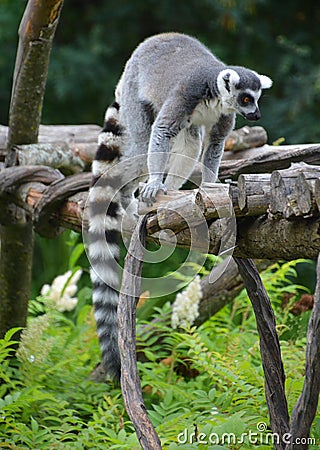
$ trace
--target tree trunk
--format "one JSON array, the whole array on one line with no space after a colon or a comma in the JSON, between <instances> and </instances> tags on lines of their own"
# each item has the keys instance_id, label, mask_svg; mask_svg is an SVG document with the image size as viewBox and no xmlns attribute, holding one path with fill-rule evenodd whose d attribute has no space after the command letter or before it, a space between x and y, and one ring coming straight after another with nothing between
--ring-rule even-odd
<instances>
[{"instance_id":1,"label":"tree trunk","mask_svg":"<svg viewBox=\"0 0 320 450\"><path fill-rule=\"evenodd\" d=\"M10 328L17 327L22 327L26 325L29 296L29 288L31 279L32 267L33 239L32 226L32 222L26 222L21 224L13 224L10 226L0 226L1 252L0 275L0 332L1 338Z\"/></svg>"},{"instance_id":2,"label":"tree trunk","mask_svg":"<svg viewBox=\"0 0 320 450\"><path fill-rule=\"evenodd\" d=\"M15 165L15 152L12 148L16 144L29 144L37 142L51 47L63 2L63 0L29 0L19 30L19 43L16 60L10 109L9 124L7 167ZM33 252L33 238L32 223L25 212L15 207L7 206L6 211L12 214L6 224L1 226L0 291L0 338L13 326L23 327L26 325L28 300L30 296L32 260Z\"/></svg>"}]
</instances>

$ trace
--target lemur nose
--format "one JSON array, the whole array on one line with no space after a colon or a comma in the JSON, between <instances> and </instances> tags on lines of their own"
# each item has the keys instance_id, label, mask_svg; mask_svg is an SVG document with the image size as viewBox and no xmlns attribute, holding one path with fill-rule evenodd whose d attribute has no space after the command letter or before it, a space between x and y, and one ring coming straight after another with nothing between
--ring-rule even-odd
<instances>
[{"instance_id":1,"label":"lemur nose","mask_svg":"<svg viewBox=\"0 0 320 450\"><path fill-rule=\"evenodd\" d=\"M246 114L246 119L248 119L250 121L256 121L260 119L261 118L261 114L259 109L257 109L257 110L251 113Z\"/></svg>"}]
</instances>

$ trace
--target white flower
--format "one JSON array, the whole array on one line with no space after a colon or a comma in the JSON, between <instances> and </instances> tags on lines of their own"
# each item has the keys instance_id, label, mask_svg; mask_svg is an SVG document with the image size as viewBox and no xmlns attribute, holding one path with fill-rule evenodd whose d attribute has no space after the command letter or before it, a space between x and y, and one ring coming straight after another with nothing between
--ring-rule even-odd
<instances>
[{"instance_id":1,"label":"white flower","mask_svg":"<svg viewBox=\"0 0 320 450\"><path fill-rule=\"evenodd\" d=\"M186 328L194 322L199 315L199 304L202 297L202 291L200 281L200 277L196 276L192 282L188 286L185 290L177 294L176 298L173 304L173 308L171 318L171 323L173 328L181 327Z\"/></svg>"},{"instance_id":2,"label":"white flower","mask_svg":"<svg viewBox=\"0 0 320 450\"><path fill-rule=\"evenodd\" d=\"M72 272L69 270L64 274L59 276L54 279L51 286L47 284L44 285L41 290L41 295L45 296L51 299L54 303L58 311L62 312L65 311L70 311L76 307L78 300L76 297L73 297L77 290L77 286L76 284L80 278L82 274L82 270L77 270L72 276Z\"/></svg>"}]
</instances>

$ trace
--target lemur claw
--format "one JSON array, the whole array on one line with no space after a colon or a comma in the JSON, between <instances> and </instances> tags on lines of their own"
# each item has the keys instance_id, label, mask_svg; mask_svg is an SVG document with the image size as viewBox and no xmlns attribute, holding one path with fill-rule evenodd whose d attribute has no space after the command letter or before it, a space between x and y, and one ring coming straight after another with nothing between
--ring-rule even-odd
<instances>
[{"instance_id":1,"label":"lemur claw","mask_svg":"<svg viewBox=\"0 0 320 450\"><path fill-rule=\"evenodd\" d=\"M153 181L148 183L142 188L142 189L140 193L140 199L144 202L149 206L153 206L151 205L156 201L156 197L159 192L161 191L165 194L167 194L167 189L165 185L161 182L157 181Z\"/></svg>"}]
</instances>

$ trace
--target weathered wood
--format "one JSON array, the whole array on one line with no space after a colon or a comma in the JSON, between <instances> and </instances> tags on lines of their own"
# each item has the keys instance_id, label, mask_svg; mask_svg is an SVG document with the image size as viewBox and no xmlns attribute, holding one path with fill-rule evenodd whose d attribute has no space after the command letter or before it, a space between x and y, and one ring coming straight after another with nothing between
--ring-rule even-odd
<instances>
[{"instance_id":1,"label":"weathered wood","mask_svg":"<svg viewBox=\"0 0 320 450\"><path fill-rule=\"evenodd\" d=\"M320 210L320 180L316 178L314 186L314 191L315 199L319 212Z\"/></svg>"},{"instance_id":2,"label":"weathered wood","mask_svg":"<svg viewBox=\"0 0 320 450\"><path fill-rule=\"evenodd\" d=\"M265 215L251 218L246 210L242 211L235 206L233 212L230 206L237 204L237 186L218 184L217 186L196 190L192 193L187 194L189 213L188 217L189 227L186 220L181 220L184 214L183 207L180 215L176 211L166 215L165 210L165 204L161 202L166 196L160 199L161 211L161 228L158 222L158 216L156 212L147 219L148 240L158 242L157 232L173 228L178 246L190 247L191 243L194 249L206 249L215 254L219 253L222 249L229 249L235 246L235 254L242 257L277 259L315 258L320 250L320 237L316 230L319 225L319 217L302 219L297 217L290 222L284 219L275 220ZM69 192L68 181L64 182L63 196L55 204L56 187L49 187L46 196L49 195L48 209L44 209L42 213L47 226L40 231L52 236L51 226L55 225L80 230L84 206L87 196L87 192L79 193L75 202L67 198L74 193L86 190L90 182L90 173L78 174L79 182ZM10 201L23 206L30 212L30 205L33 210L38 199L38 211L45 200L40 200L44 194L43 189L38 190L34 183L28 186L28 190L21 188L17 190L13 188L12 180L18 180L14 177L6 183L10 196ZM35 166L35 170L39 172L39 178L33 178L31 173L24 181L30 182L34 180L45 182L44 178L50 170ZM179 199L171 200L185 205L183 192L178 191ZM194 201L199 215L192 216L193 207L190 201L191 197ZM206 235L204 227L208 227L210 243ZM9 171L24 171L23 166ZM162 233L162 241L166 243L166 235ZM55 169L50 169L54 177L56 177ZM172 245L172 239L168 238L167 244ZM4 210L1 218L6 217ZM215 221L219 216L221 220ZM252 212L257 212L253 207ZM216 196L217 191L220 195ZM132 232L124 229L123 231Z\"/></svg>"},{"instance_id":3,"label":"weathered wood","mask_svg":"<svg viewBox=\"0 0 320 450\"><path fill-rule=\"evenodd\" d=\"M288 219L295 216L302 216L309 215L312 205L312 198L314 189L310 190L309 182L307 180L314 179L320 175L320 166L313 166L303 163L292 164L290 168L283 170L277 170L272 173L270 180L270 189L271 193L269 210L275 217L280 216L284 217ZM306 173L305 178L297 179L302 173ZM314 207L316 203L314 199Z\"/></svg>"},{"instance_id":4,"label":"weathered wood","mask_svg":"<svg viewBox=\"0 0 320 450\"><path fill-rule=\"evenodd\" d=\"M278 151L283 148L270 146L268 150L257 156L243 160L227 161L222 161L219 172L219 179L235 178L241 174L248 173L270 173L275 170L284 169L289 168L291 163L298 162L305 162L311 164L320 164L320 144L310 144L309 146L301 145L284 146L283 151Z\"/></svg>"},{"instance_id":5,"label":"weathered wood","mask_svg":"<svg viewBox=\"0 0 320 450\"><path fill-rule=\"evenodd\" d=\"M14 202L16 206L19 206L28 213L28 216L32 215L33 209L26 203L26 195L24 194L26 187L30 185L31 182L39 188L39 186L43 186L43 188L40 188L42 193L45 186L40 183L49 184L62 178L64 176L57 170L44 166L30 166L26 167L11 167L0 171L0 198L1 202L0 215L0 224L9 226L12 225L12 215L8 213L8 209ZM15 219L19 222L18 216L22 214L16 208L12 210L15 215Z\"/></svg>"},{"instance_id":6,"label":"weathered wood","mask_svg":"<svg viewBox=\"0 0 320 450\"><path fill-rule=\"evenodd\" d=\"M146 217L141 217L132 236L129 247L124 266L123 277L118 307L119 337L118 336L121 361L121 385L125 406L129 416L135 428L138 439L142 448L146 450L158 450L162 448L159 438L147 414L142 395L142 391L136 361L136 305L141 293L141 277L146 233L145 229Z\"/></svg>"},{"instance_id":7,"label":"weathered wood","mask_svg":"<svg viewBox=\"0 0 320 450\"><path fill-rule=\"evenodd\" d=\"M87 125L40 125L38 140L39 143L52 143L63 142L69 144L74 143L93 144L97 144L98 135L102 129L99 125L89 124ZM238 151L245 148L246 149L263 145L267 142L267 132L261 127L250 127L246 126L238 130L234 130L227 139L225 146L226 150L234 151ZM0 125L0 150L5 149L7 145L6 144L8 131L8 127Z\"/></svg>"},{"instance_id":8,"label":"weathered wood","mask_svg":"<svg viewBox=\"0 0 320 450\"><path fill-rule=\"evenodd\" d=\"M314 216L319 214L320 209L316 199L316 181L320 179L320 166L309 166L304 170L300 173L295 181L295 193L297 200L297 204L300 214L304 217L309 217Z\"/></svg>"},{"instance_id":9,"label":"weathered wood","mask_svg":"<svg viewBox=\"0 0 320 450\"><path fill-rule=\"evenodd\" d=\"M264 215L253 220L250 218L237 220L237 237L236 246L234 254L238 256L265 259L279 260L277 259L293 260L299 258L316 259L320 249L320 236L319 232L320 218L309 219L297 218L291 221L284 219L275 220Z\"/></svg>"},{"instance_id":10,"label":"weathered wood","mask_svg":"<svg viewBox=\"0 0 320 450\"><path fill-rule=\"evenodd\" d=\"M268 139L266 130L262 127L258 126L248 127L250 126L244 126L243 128L236 130L232 131L229 135L226 141L225 146L225 151L229 151L236 152L242 150L259 147L265 145Z\"/></svg>"},{"instance_id":11,"label":"weathered wood","mask_svg":"<svg viewBox=\"0 0 320 450\"><path fill-rule=\"evenodd\" d=\"M19 28L19 42L16 59L14 73L9 116L9 129L7 145L6 167L15 166L15 152L11 150L13 145L22 144L30 144L37 141L39 127L52 42L59 19L63 0L29 0ZM33 249L33 234L32 223L20 208L15 208L15 214L11 214L12 222L0 227L1 254L0 259L0 313L1 317L0 328L0 338L12 327L25 327L26 323L31 284ZM1 210L10 213L13 205L7 205Z\"/></svg>"},{"instance_id":12,"label":"weathered wood","mask_svg":"<svg viewBox=\"0 0 320 450\"><path fill-rule=\"evenodd\" d=\"M269 206L270 198L270 174L241 174L238 179L238 187L239 191L238 202L240 210L243 211L250 212L250 215L258 215L262 214L266 212Z\"/></svg>"},{"instance_id":13,"label":"weathered wood","mask_svg":"<svg viewBox=\"0 0 320 450\"><path fill-rule=\"evenodd\" d=\"M319 253L317 265L317 282L315 292L314 304L309 323L307 334L306 355L305 378L302 392L294 408L292 415L292 419L290 432L291 436L291 442L286 448L286 450L304 450L308 449L307 439L310 434L310 429L316 413L320 390L320 335L319 331L320 327L320 255ZM302 443L302 438L306 441Z\"/></svg>"},{"instance_id":14,"label":"weathered wood","mask_svg":"<svg viewBox=\"0 0 320 450\"><path fill-rule=\"evenodd\" d=\"M253 307L256 318L256 322L260 340L260 347L262 362L265 378L265 383L266 399L270 416L270 423L272 431L279 437L279 443L275 439L274 450L284 450L286 444L282 441L282 437L289 432L289 419L288 408L285 393L285 375L281 355L279 339L277 334L274 313L269 298L254 262L250 259L234 258L237 265Z\"/></svg>"},{"instance_id":15,"label":"weathered wood","mask_svg":"<svg viewBox=\"0 0 320 450\"><path fill-rule=\"evenodd\" d=\"M49 62L50 53L53 39L58 22L61 9L63 4L63 0L49 0L45 1L33 0L29 0L20 25L19 32L19 42L16 59L13 83L12 96L9 117L9 126L8 141L7 145L9 149L14 145L19 144L27 144L37 142L39 128L40 124L42 107ZM13 160L8 161L8 165L14 165ZM14 158L14 153L7 155Z\"/></svg>"},{"instance_id":16,"label":"weathered wood","mask_svg":"<svg viewBox=\"0 0 320 450\"><path fill-rule=\"evenodd\" d=\"M90 172L85 174L80 174L67 177L52 184L44 191L41 197L34 207L33 217L35 229L40 235L48 237L53 237L63 230L60 230L54 214L62 205L65 200L72 195L79 192L88 190L91 182L91 176Z\"/></svg>"},{"instance_id":17,"label":"weathered wood","mask_svg":"<svg viewBox=\"0 0 320 450\"><path fill-rule=\"evenodd\" d=\"M40 182L46 184L50 184L65 177L59 171L46 166L29 166L27 167L12 167L4 169L0 173L0 195L4 193L12 193L13 195L16 190L20 186L25 183L34 182Z\"/></svg>"},{"instance_id":18,"label":"weathered wood","mask_svg":"<svg viewBox=\"0 0 320 450\"><path fill-rule=\"evenodd\" d=\"M78 192L65 200L61 206L56 209L52 215L53 217L48 219L49 221L53 219L57 227L61 227L81 233L83 220L87 198L87 192ZM33 182L31 185L27 185L27 189L21 190L21 197L25 199L25 204L34 209L36 205L41 199L46 188L44 185L37 185ZM52 237L55 232L49 229L49 236L46 234L44 237Z\"/></svg>"},{"instance_id":19,"label":"weathered wood","mask_svg":"<svg viewBox=\"0 0 320 450\"><path fill-rule=\"evenodd\" d=\"M72 152L68 144L64 143L59 144L35 144L16 146L13 147L16 153L16 161L18 166L29 165L44 165L58 169L67 175L81 172L84 170L85 166L84 162Z\"/></svg>"}]
</instances>

